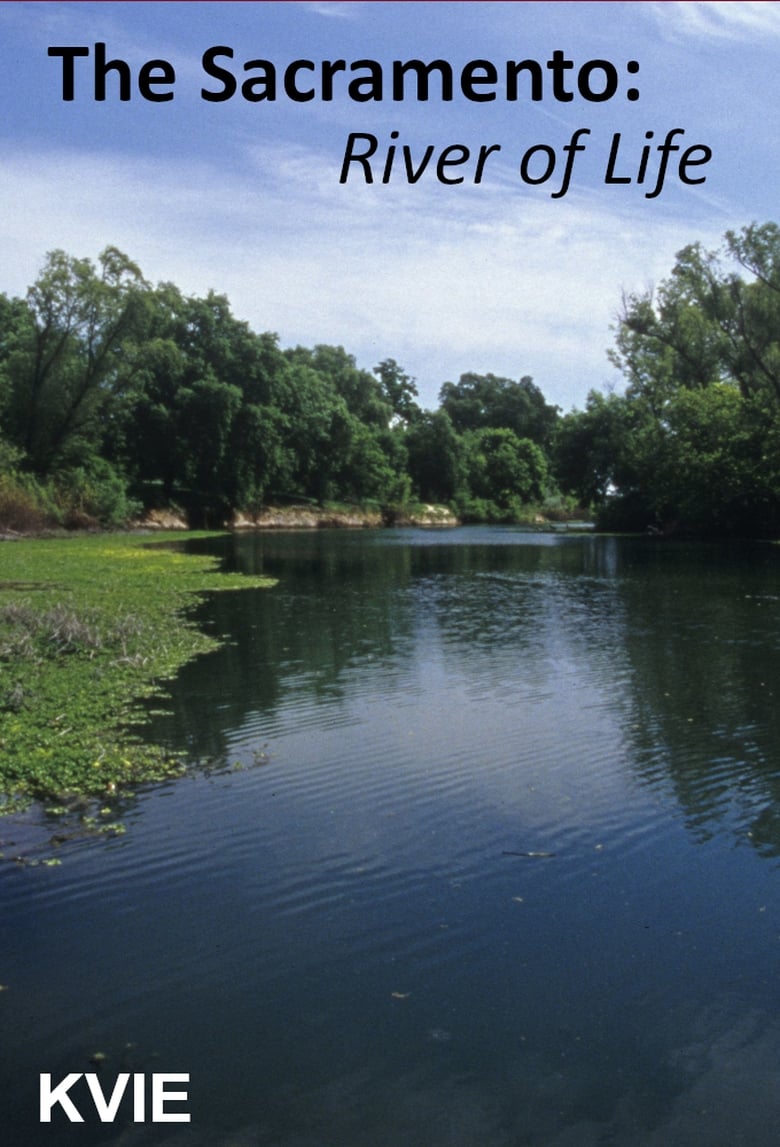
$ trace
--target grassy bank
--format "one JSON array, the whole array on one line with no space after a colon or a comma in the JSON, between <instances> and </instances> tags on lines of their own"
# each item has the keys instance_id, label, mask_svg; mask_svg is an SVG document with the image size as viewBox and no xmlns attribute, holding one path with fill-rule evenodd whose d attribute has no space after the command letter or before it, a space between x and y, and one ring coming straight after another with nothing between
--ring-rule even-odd
<instances>
[{"instance_id":1,"label":"grassy bank","mask_svg":"<svg viewBox=\"0 0 780 1147\"><path fill-rule=\"evenodd\" d=\"M173 676L184 662L216 645L189 620L187 614L201 593L271 585L269 580L219 572L217 558L183 553L164 544L195 536L178 533L148 537L124 534L13 541L0 544L0 809L33 797L55 803L69 793L97 797L180 772L186 765L158 746L145 745L131 728L140 718L137 700L158 690L160 680Z\"/></svg>"}]
</instances>

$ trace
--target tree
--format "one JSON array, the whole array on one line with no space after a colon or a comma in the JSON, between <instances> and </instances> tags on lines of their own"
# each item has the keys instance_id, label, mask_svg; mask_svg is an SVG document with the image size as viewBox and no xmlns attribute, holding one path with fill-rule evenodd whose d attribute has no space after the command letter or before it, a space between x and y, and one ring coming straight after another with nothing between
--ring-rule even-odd
<instances>
[{"instance_id":1,"label":"tree","mask_svg":"<svg viewBox=\"0 0 780 1147\"><path fill-rule=\"evenodd\" d=\"M143 324L148 287L135 264L114 247L107 247L98 258L98 270L89 259L76 259L58 250L49 254L42 272L27 294L25 311L15 308L13 329L5 339L4 378L7 393L4 412L6 435L24 451L27 466L44 476L65 465L79 464L100 450L105 425L112 412L112 404L131 383L136 368L136 339Z\"/></svg>"},{"instance_id":2,"label":"tree","mask_svg":"<svg viewBox=\"0 0 780 1147\"><path fill-rule=\"evenodd\" d=\"M441 408L447 412L457 433L486 428L504 428L512 430L518 438L527 438L544 447L548 444L557 418L558 408L547 404L541 392L529 376L525 376L517 382L491 374L483 375L468 373L461 375L458 383L447 382L441 387L439 398Z\"/></svg>"},{"instance_id":3,"label":"tree","mask_svg":"<svg viewBox=\"0 0 780 1147\"><path fill-rule=\"evenodd\" d=\"M563 492L575 495L584 506L602 506L610 494L620 487L625 491L636 485L632 456L632 441L646 417L638 402L613 394L607 396L592 390L587 397L585 411L574 410L562 417L558 425L552 451L554 474Z\"/></svg>"},{"instance_id":4,"label":"tree","mask_svg":"<svg viewBox=\"0 0 780 1147\"><path fill-rule=\"evenodd\" d=\"M421 411L417 402L418 392L415 380L403 371L394 358L388 358L379 363L373 370L379 381L381 396L392 411L395 418L408 425L413 423L419 418Z\"/></svg>"},{"instance_id":5,"label":"tree","mask_svg":"<svg viewBox=\"0 0 780 1147\"><path fill-rule=\"evenodd\" d=\"M777 477L777 461L767 469L760 443L760 427L752 416L750 403L732 384L716 383L703 390L680 390L669 403L664 424L658 428L658 446L646 463L646 485L649 501L658 521L706 532L762 532L770 515L775 525L776 509L769 506L767 478Z\"/></svg>"},{"instance_id":6,"label":"tree","mask_svg":"<svg viewBox=\"0 0 780 1147\"><path fill-rule=\"evenodd\" d=\"M705 251L696 243L679 252L670 276L654 291L624 297L611 358L627 378L626 394L608 404L589 401L588 411L565 419L556 444L556 461L561 481L589 493L630 526L652 523L698 531L763 532L780 518L780 483L774 448L780 436L780 232L775 224L754 225L726 234L720 250Z\"/></svg>"},{"instance_id":7,"label":"tree","mask_svg":"<svg viewBox=\"0 0 780 1147\"><path fill-rule=\"evenodd\" d=\"M399 438L389 430L379 431L350 417L350 438L335 474L335 485L340 497L356 501L370 500L388 503L403 502L408 495L409 482L405 475L406 453Z\"/></svg>"},{"instance_id":8,"label":"tree","mask_svg":"<svg viewBox=\"0 0 780 1147\"><path fill-rule=\"evenodd\" d=\"M399 505L413 495L435 502L469 498L469 477L482 496L509 511L523 500L539 497L548 472L544 453L558 414L528 377L516 382L493 375L468 374L442 387L442 408L426 413L418 406L416 381L389 357L367 372L341 346L321 345L281 351L274 333L257 333L233 315L227 297L210 290L205 297L187 297L171 282L152 288L127 256L109 246L94 263L54 251L24 300L0 298L0 467L7 473L33 470L24 480L56 501L59 492L87 516L87 504L111 507L110 518L118 521L127 495L147 505L181 503L195 520L215 522L237 508L256 508L266 499L281 496L379 501Z\"/></svg>"},{"instance_id":9,"label":"tree","mask_svg":"<svg viewBox=\"0 0 780 1147\"><path fill-rule=\"evenodd\" d=\"M392 408L384 397L378 381L370 372L359 369L353 356L339 346L317 345L312 351L299 346L287 354L291 362L308 366L322 378L325 384L332 388L344 401L349 412L366 425L382 428L388 427L392 414Z\"/></svg>"},{"instance_id":10,"label":"tree","mask_svg":"<svg viewBox=\"0 0 780 1147\"><path fill-rule=\"evenodd\" d=\"M458 435L446 410L439 410L435 412L422 412L406 432L405 441L408 458L408 470L414 492L423 502L450 503L462 489L465 481L462 440Z\"/></svg>"},{"instance_id":11,"label":"tree","mask_svg":"<svg viewBox=\"0 0 780 1147\"><path fill-rule=\"evenodd\" d=\"M246 323L233 317L227 298L212 291L205 298L185 297L173 284L162 284L150 295L148 337L138 352L135 384L125 401L111 444L116 457L131 475L136 489L149 501L157 496L164 502L183 501L195 516L225 514L231 507L255 505L269 489L286 487L294 467L283 444L287 424L276 403L287 394L288 364L272 333L254 334Z\"/></svg>"},{"instance_id":12,"label":"tree","mask_svg":"<svg viewBox=\"0 0 780 1147\"><path fill-rule=\"evenodd\" d=\"M632 392L645 394L657 407L678 388L692 389L730 381L747 398L754 398L776 405L780 402L780 229L774 224L752 225L739 232L726 232L722 249L706 252L696 243L679 251L671 275L654 291L624 297L611 360L625 374ZM741 266L751 277L746 282L739 270Z\"/></svg>"},{"instance_id":13,"label":"tree","mask_svg":"<svg viewBox=\"0 0 780 1147\"><path fill-rule=\"evenodd\" d=\"M545 455L537 444L526 438L520 438L509 428L486 428L471 432L466 437L466 463L468 482L473 496L492 502L501 509L506 509L541 498L548 473Z\"/></svg>"}]
</instances>

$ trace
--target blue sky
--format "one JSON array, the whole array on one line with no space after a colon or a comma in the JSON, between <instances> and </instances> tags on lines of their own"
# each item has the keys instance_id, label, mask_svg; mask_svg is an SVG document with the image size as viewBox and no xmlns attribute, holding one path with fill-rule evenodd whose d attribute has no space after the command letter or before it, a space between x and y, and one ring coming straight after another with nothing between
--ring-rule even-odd
<instances>
[{"instance_id":1,"label":"blue sky","mask_svg":"<svg viewBox=\"0 0 780 1147\"><path fill-rule=\"evenodd\" d=\"M676 250L692 241L715 247L726 229L779 218L780 160L780 2L562 2L223 3L0 2L0 165L0 291L22 295L53 247L93 258L109 243L128 253L152 282L173 281L187 293L223 292L253 329L277 331L282 345L342 344L366 369L391 356L417 379L423 405L435 406L440 384L470 370L533 378L548 399L566 409L583 405L589 389L622 382L605 357L622 292L645 289L669 274ZM202 54L215 44L233 47L232 69L242 82L244 62L262 57L282 69L294 59L327 60L447 60L458 71L471 60L547 60L559 49L579 67L590 60L609 60L618 69L618 91L605 102L556 100L549 83L542 102L467 99L358 103L339 86L332 101L205 102L200 89L220 87L202 71ZM346 185L338 180L349 133L372 133L385 148L393 130L417 157L427 147L501 145L487 160L482 180L452 186L438 182L432 167L417 183L366 184L353 164ZM48 56L48 47L98 43L137 70L149 59L167 59L176 70L172 102L115 99L111 80L105 103L93 99L92 59L77 61L75 100L61 100L61 62ZM614 133L622 134L617 173L634 172L649 130L655 146L672 128L684 129L676 141L712 149L703 184L685 185L678 180L675 156L661 194L648 200L645 185L605 184L606 161ZM560 178L532 187L519 177L520 158L534 145L552 147L560 173L566 145L577 128L589 129L566 195L553 199ZM639 74L628 79L628 60L639 61ZM628 84L636 84L639 99L626 99Z\"/></svg>"}]
</instances>

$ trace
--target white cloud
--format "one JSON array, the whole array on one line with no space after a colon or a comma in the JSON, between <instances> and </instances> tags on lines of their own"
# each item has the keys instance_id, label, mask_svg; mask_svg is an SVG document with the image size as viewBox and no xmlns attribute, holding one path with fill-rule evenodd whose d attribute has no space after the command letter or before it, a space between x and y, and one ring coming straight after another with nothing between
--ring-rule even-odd
<instances>
[{"instance_id":1,"label":"white cloud","mask_svg":"<svg viewBox=\"0 0 780 1147\"><path fill-rule=\"evenodd\" d=\"M673 2L657 2L650 5L651 11L663 30L685 36L744 41L762 41L768 37L780 37L780 5L773 0L709 0L673 0Z\"/></svg>"},{"instance_id":2,"label":"white cloud","mask_svg":"<svg viewBox=\"0 0 780 1147\"><path fill-rule=\"evenodd\" d=\"M354 0L348 3L337 0L330 2L325 0L307 0L302 6L307 10L315 14L328 18L351 19L355 17L355 10L364 6Z\"/></svg>"}]
</instances>

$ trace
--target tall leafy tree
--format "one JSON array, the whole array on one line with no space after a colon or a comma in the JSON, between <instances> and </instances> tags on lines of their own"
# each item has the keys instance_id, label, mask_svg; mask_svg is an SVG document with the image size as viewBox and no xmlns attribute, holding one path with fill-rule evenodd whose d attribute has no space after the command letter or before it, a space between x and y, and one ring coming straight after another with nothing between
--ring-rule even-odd
<instances>
[{"instance_id":1,"label":"tall leafy tree","mask_svg":"<svg viewBox=\"0 0 780 1147\"><path fill-rule=\"evenodd\" d=\"M563 419L556 438L556 466L561 484L604 507L610 524L738 533L767 531L780 519L780 485L775 447L780 437L780 230L775 224L755 225L727 234L720 249L706 252L698 243L684 248L677 256L671 273L655 290L624 297L611 358L627 379L625 394L608 398L590 395L586 409Z\"/></svg>"},{"instance_id":2,"label":"tall leafy tree","mask_svg":"<svg viewBox=\"0 0 780 1147\"><path fill-rule=\"evenodd\" d=\"M148 337L139 352L136 383L123 409L121 432L115 436L115 450L133 476L135 487L149 499L156 488L162 501L178 500L212 517L233 507L257 503L269 488L286 484L290 460L283 456L284 419L275 404L284 392L288 366L273 334L255 335L246 323L235 318L225 297L210 291L206 298L186 297L172 284L160 284L151 297Z\"/></svg>"},{"instance_id":3,"label":"tall leafy tree","mask_svg":"<svg viewBox=\"0 0 780 1147\"><path fill-rule=\"evenodd\" d=\"M79 464L100 450L105 422L111 415L114 402L130 385L135 374L137 342L146 314L145 302L149 288L136 265L114 247L107 247L99 257L97 267L88 259L76 259L59 250L49 254L41 274L27 293L25 311L17 310L3 367L6 396L4 418L6 435L23 450L28 465L39 474L47 475L61 466Z\"/></svg>"},{"instance_id":4,"label":"tall leafy tree","mask_svg":"<svg viewBox=\"0 0 780 1147\"><path fill-rule=\"evenodd\" d=\"M727 232L721 249L706 252L699 243L688 246L678 254L670 276L655 290L624 297L611 358L627 378L631 392L644 393L659 410L665 398L681 387L691 389L726 381L737 387L743 396L774 405L780 404L780 229L776 224L752 225L739 232Z\"/></svg>"}]
</instances>

